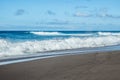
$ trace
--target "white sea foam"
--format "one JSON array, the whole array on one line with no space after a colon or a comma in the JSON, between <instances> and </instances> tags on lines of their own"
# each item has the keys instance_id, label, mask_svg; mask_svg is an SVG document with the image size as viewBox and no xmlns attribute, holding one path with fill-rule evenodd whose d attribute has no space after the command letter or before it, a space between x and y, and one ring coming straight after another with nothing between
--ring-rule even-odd
<instances>
[{"instance_id":1,"label":"white sea foam","mask_svg":"<svg viewBox=\"0 0 120 80\"><path fill-rule=\"evenodd\" d=\"M74 33L69 33L65 34L67 33L57 32L29 32L36 35L44 35L42 36L46 35L50 35L57 36L55 35L67 36L65 35L72 36L91 36L96 34L94 33L76 33L78 34ZM120 36L120 32L115 32L117 33L113 32L98 32L98 34L96 35L103 36Z\"/></svg>"},{"instance_id":2,"label":"white sea foam","mask_svg":"<svg viewBox=\"0 0 120 80\"><path fill-rule=\"evenodd\" d=\"M58 32L30 32L30 33L38 35L62 35L62 33Z\"/></svg>"},{"instance_id":3,"label":"white sea foam","mask_svg":"<svg viewBox=\"0 0 120 80\"><path fill-rule=\"evenodd\" d=\"M119 36L120 36L120 32L114 33L116 32L112 33L114 32L98 32L98 35L105 36L116 36L114 35Z\"/></svg>"},{"instance_id":4,"label":"white sea foam","mask_svg":"<svg viewBox=\"0 0 120 80\"><path fill-rule=\"evenodd\" d=\"M6 40L0 39L0 57L14 56L19 55L33 54L42 52L46 51L59 50L71 49L80 48L95 47L108 46L112 45L116 45L120 44L120 37L116 36L105 36L103 37L94 37L82 38L78 38L72 37L67 39L57 40L59 39L55 40L48 40L38 41L34 41L18 42L13 42L15 43Z\"/></svg>"},{"instance_id":5,"label":"white sea foam","mask_svg":"<svg viewBox=\"0 0 120 80\"><path fill-rule=\"evenodd\" d=\"M77 34L71 33L68 34L60 32L29 32L36 35L50 35L57 36L55 35L67 36L67 35L70 36L89 36L94 34L86 33L81 33Z\"/></svg>"}]
</instances>

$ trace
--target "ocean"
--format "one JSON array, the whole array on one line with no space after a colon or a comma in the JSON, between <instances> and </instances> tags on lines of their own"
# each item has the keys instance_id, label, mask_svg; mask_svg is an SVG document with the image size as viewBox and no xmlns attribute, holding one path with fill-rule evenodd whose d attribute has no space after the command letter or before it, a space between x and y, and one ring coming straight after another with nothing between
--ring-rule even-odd
<instances>
[{"instance_id":1,"label":"ocean","mask_svg":"<svg viewBox=\"0 0 120 80\"><path fill-rule=\"evenodd\" d=\"M0 31L0 58L11 57L19 56L24 55L29 55L44 54L44 52L58 51L63 50L81 49L95 48L100 47L104 47L120 45L120 31Z\"/></svg>"}]
</instances>

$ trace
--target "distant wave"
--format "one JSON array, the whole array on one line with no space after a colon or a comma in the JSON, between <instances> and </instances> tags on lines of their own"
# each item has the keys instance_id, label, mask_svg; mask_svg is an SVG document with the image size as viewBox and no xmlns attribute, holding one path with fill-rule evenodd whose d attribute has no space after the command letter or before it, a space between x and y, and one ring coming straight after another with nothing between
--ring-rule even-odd
<instances>
[{"instance_id":1,"label":"distant wave","mask_svg":"<svg viewBox=\"0 0 120 80\"><path fill-rule=\"evenodd\" d=\"M68 35L69 36L91 36L96 34L94 33L69 33L55 32L29 32L36 35L44 35L42 36L46 35L50 35L55 36L57 35L66 36ZM98 32L97 35L100 36L120 36L120 32Z\"/></svg>"},{"instance_id":2,"label":"distant wave","mask_svg":"<svg viewBox=\"0 0 120 80\"><path fill-rule=\"evenodd\" d=\"M29 32L37 35L61 35L63 33L57 32Z\"/></svg>"},{"instance_id":3,"label":"distant wave","mask_svg":"<svg viewBox=\"0 0 120 80\"><path fill-rule=\"evenodd\" d=\"M113 32L98 32L98 35L109 36L116 36L114 35L119 36L120 36L120 32L115 32L117 33Z\"/></svg>"},{"instance_id":4,"label":"distant wave","mask_svg":"<svg viewBox=\"0 0 120 80\"><path fill-rule=\"evenodd\" d=\"M81 38L77 38L73 37L65 39L59 39L61 40L56 39L50 40L37 41L33 41L17 42L11 42L7 40L1 39L0 40L0 57L12 56L21 55L33 54L42 52L46 51L59 50L71 49L80 48L84 48L97 47L108 46L112 45L116 45L120 44L120 37L114 36L107 36L102 37L95 37Z\"/></svg>"},{"instance_id":5,"label":"distant wave","mask_svg":"<svg viewBox=\"0 0 120 80\"><path fill-rule=\"evenodd\" d=\"M56 35L54 36L59 35L64 36L68 35L69 36L89 36L94 34L86 33L80 33L82 34L78 33L77 34L73 33L68 33L70 34L59 32L29 32L36 35L54 35L52 36Z\"/></svg>"}]
</instances>

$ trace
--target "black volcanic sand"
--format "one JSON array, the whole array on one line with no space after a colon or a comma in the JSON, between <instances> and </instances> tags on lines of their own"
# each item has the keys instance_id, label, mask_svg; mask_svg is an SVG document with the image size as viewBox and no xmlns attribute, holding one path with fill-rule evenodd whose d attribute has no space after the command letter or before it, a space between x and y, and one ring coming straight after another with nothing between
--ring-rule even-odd
<instances>
[{"instance_id":1,"label":"black volcanic sand","mask_svg":"<svg viewBox=\"0 0 120 80\"><path fill-rule=\"evenodd\" d=\"M111 52L98 52L90 54L86 54L72 55L63 56L50 58L37 60L27 62L23 62L14 64L0 66L0 80L120 80L120 51L113 51Z\"/></svg>"}]
</instances>

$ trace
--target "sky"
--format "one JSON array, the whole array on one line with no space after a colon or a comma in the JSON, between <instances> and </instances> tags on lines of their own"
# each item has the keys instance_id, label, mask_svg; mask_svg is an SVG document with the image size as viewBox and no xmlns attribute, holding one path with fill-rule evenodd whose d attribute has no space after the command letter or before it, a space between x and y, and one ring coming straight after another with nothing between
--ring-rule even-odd
<instances>
[{"instance_id":1,"label":"sky","mask_svg":"<svg viewBox=\"0 0 120 80\"><path fill-rule=\"evenodd\" d=\"M41 31L48 30L48 31L50 30L54 31L59 30L75 30L79 31L83 30L88 31L99 30L115 30L119 31L120 29L120 0L0 0L0 30L43 30Z\"/></svg>"}]
</instances>

